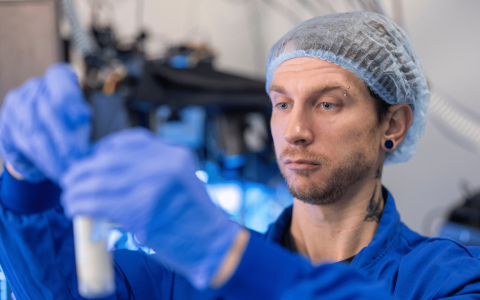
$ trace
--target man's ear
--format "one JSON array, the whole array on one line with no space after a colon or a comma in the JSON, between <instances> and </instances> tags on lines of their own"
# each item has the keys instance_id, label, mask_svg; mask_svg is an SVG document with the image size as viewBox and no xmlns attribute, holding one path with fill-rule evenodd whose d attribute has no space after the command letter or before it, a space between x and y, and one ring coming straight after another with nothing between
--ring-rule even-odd
<instances>
[{"instance_id":1,"label":"man's ear","mask_svg":"<svg viewBox=\"0 0 480 300\"><path fill-rule=\"evenodd\" d=\"M402 142L406 135L412 123L413 119L413 115L411 107L407 104L399 104L390 106L388 113L385 116L382 124L385 129L384 135L382 141L381 148L387 152L395 150L398 145Z\"/></svg>"}]
</instances>

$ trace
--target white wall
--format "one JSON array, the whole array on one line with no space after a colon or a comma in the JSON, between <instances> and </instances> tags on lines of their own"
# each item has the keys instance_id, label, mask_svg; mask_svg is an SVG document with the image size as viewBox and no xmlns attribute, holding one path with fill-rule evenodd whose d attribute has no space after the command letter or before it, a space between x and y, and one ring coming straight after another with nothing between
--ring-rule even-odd
<instances>
[{"instance_id":1,"label":"white wall","mask_svg":"<svg viewBox=\"0 0 480 300\"><path fill-rule=\"evenodd\" d=\"M174 1L144 0L144 25L154 36L148 47L150 55L159 57L168 45L190 40L205 40L218 52L217 66L221 69L254 77L264 76L267 53L272 44L300 21L313 17L317 13L328 13L330 8L319 1L310 0L314 7L306 9L299 5L302 1L280 0L285 9L290 9L288 16L291 20L264 3L280 2L275 0L179 0ZM480 48L479 20L480 0L404 0L405 25L431 81L460 102L480 114L479 88ZM466 179L476 188L480 188L480 155L475 155L454 144L429 122L424 136L419 143L418 152L409 162L385 168L384 183L394 195L403 220L413 229L426 234L430 231L422 226L432 216L440 216L463 195L458 185L462 179ZM135 9L137 1L131 0L101 1L105 6L99 13L100 21L113 24L123 40L128 41L136 33ZM89 1L77 1L83 20L89 22ZM336 11L345 11L353 8L346 6L347 1L331 1ZM384 0L387 8L392 9L391 0Z\"/></svg>"},{"instance_id":2,"label":"white wall","mask_svg":"<svg viewBox=\"0 0 480 300\"><path fill-rule=\"evenodd\" d=\"M4 97L9 90L20 85L26 80L31 77L43 74L47 67L60 59L59 43L56 20L56 10L55 1L51 0L47 1L0 1L0 107L3 102ZM29 23L24 21L29 19Z\"/></svg>"}]
</instances>

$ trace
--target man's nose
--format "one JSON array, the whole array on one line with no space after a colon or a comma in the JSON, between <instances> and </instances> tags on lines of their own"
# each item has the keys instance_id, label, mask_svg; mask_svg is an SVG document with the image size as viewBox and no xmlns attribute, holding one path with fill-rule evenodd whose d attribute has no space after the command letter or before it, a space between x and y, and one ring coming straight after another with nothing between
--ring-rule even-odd
<instances>
[{"instance_id":1,"label":"man's nose","mask_svg":"<svg viewBox=\"0 0 480 300\"><path fill-rule=\"evenodd\" d=\"M293 112L290 116L288 124L283 136L285 141L293 145L298 146L305 146L309 144L313 141L313 135L310 127L311 125L311 121L306 114L300 111Z\"/></svg>"}]
</instances>

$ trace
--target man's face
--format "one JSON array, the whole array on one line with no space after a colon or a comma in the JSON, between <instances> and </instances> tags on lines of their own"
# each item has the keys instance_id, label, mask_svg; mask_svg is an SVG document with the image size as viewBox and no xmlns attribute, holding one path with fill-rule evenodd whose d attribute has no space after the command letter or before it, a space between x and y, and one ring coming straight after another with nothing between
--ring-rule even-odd
<instances>
[{"instance_id":1,"label":"man's face","mask_svg":"<svg viewBox=\"0 0 480 300\"><path fill-rule=\"evenodd\" d=\"M349 192L353 193L369 175L373 175L378 164L382 134L376 113L375 100L370 96L367 86L351 72L335 64L316 58L301 57L288 60L280 65L275 71L269 93L273 107L271 121L271 126L278 163L281 171L293 196L308 203L322 205L334 203L343 199Z\"/></svg>"}]
</instances>

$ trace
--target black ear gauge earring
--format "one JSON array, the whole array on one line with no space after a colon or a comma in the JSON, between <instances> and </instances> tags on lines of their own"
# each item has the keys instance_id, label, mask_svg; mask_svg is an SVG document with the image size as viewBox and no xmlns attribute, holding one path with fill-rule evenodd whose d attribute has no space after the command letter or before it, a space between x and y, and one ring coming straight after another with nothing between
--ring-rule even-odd
<instances>
[{"instance_id":1,"label":"black ear gauge earring","mask_svg":"<svg viewBox=\"0 0 480 300\"><path fill-rule=\"evenodd\" d=\"M385 145L385 147L389 150L393 148L394 144L392 140L387 140L384 145Z\"/></svg>"}]
</instances>

